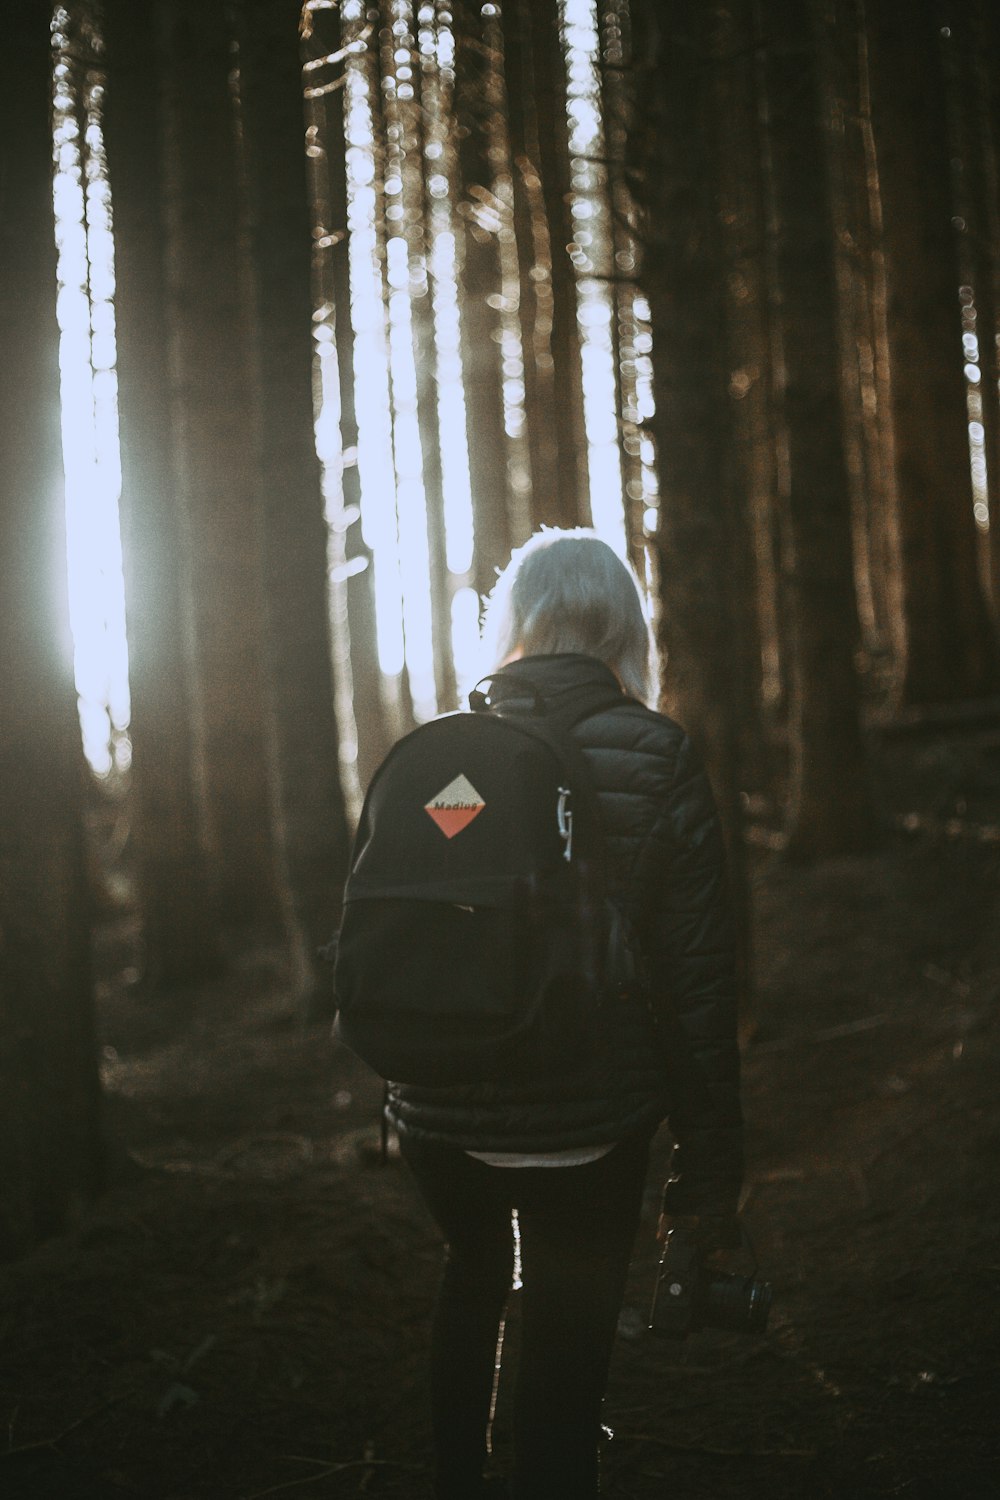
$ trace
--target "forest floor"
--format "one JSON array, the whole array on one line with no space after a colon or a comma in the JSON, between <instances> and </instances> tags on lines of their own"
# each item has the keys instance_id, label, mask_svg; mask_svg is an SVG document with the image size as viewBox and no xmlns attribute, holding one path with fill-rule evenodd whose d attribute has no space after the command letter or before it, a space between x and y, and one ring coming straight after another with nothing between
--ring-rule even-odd
<instances>
[{"instance_id":1,"label":"forest floor","mask_svg":"<svg viewBox=\"0 0 1000 1500\"><path fill-rule=\"evenodd\" d=\"M744 1023L749 1165L745 1218L776 1301L763 1337L703 1332L681 1346L649 1335L645 1322L655 1271L654 1221L670 1142L660 1132L606 1403L606 1491L611 1500L875 1500L997 1500L1000 1489L1000 725L996 721L888 740L876 750L876 789L887 830L877 852L804 869L760 850L755 856L757 986ZM422 1368L441 1247L398 1156L379 1161L379 1083L330 1040L328 1021L306 1024L292 1016L277 960L257 953L220 984L168 1007L151 1000L129 971L127 922L101 934L106 972L99 1018L112 1184L69 1233L0 1272L0 1495L16 1500L257 1500L264 1495L430 1497ZM506 1454L510 1384L501 1377L494 1440L499 1469Z\"/></svg>"}]
</instances>

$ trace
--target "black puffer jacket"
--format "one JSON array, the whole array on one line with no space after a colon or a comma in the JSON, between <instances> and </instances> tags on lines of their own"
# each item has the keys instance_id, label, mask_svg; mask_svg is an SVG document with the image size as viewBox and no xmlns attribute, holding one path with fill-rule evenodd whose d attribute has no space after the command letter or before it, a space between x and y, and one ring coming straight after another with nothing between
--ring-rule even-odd
<instances>
[{"instance_id":1,"label":"black puffer jacket","mask_svg":"<svg viewBox=\"0 0 1000 1500\"><path fill-rule=\"evenodd\" d=\"M707 779L686 733L671 720L624 696L620 705L590 717L573 729L597 789L610 867L607 876L609 895L633 915L652 974L652 1016L640 999L617 1009L607 1058L600 1070L548 1080L544 1086L494 1084L443 1088L392 1085L387 1110L399 1133L469 1149L534 1153L611 1142L667 1118L678 1145L679 1180L669 1191L672 1212L734 1213L742 1174L734 948L719 822ZM546 697L615 679L603 664L584 655L525 658L504 669L505 692L516 697L518 683L525 680Z\"/></svg>"}]
</instances>

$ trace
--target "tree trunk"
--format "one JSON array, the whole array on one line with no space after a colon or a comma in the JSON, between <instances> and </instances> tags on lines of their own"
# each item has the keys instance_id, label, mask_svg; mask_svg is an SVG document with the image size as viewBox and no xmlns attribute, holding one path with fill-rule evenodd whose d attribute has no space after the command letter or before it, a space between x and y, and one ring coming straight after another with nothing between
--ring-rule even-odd
<instances>
[{"instance_id":1,"label":"tree trunk","mask_svg":"<svg viewBox=\"0 0 1000 1500\"><path fill-rule=\"evenodd\" d=\"M397 515L403 601L408 695L418 719L451 705L454 698L454 672L450 636L450 603L444 553L442 474L436 396L436 355L428 262L431 250L425 210L421 109L415 95L417 75L411 6L390 7L397 20L379 32L380 87L376 94L380 108L376 130L384 144L382 185L386 199L383 291L389 335L391 402L397 485Z\"/></svg>"},{"instance_id":2,"label":"tree trunk","mask_svg":"<svg viewBox=\"0 0 1000 1500\"><path fill-rule=\"evenodd\" d=\"M601 42L601 97L605 143L607 262L604 267L612 309L611 336L614 371L619 458L621 466L626 546L629 557L641 578L646 572L646 511L653 497L648 493L649 473L643 455L640 389L640 345L645 329L636 310L638 261L637 216L627 179L627 144L636 109L635 71L632 62L631 0L599 0L597 12Z\"/></svg>"},{"instance_id":3,"label":"tree trunk","mask_svg":"<svg viewBox=\"0 0 1000 1500\"><path fill-rule=\"evenodd\" d=\"M8 356L0 374L0 686L0 1088L0 1259L26 1252L38 1238L66 1229L82 1202L101 1186L102 1166L83 833L84 765L71 666L66 575L66 536L59 417L59 340L56 322L56 262L52 202L50 5L30 0L8 19L7 37L18 57L5 86L0 141L0 338Z\"/></svg>"},{"instance_id":4,"label":"tree trunk","mask_svg":"<svg viewBox=\"0 0 1000 1500\"><path fill-rule=\"evenodd\" d=\"M869 7L868 32L871 45L871 103L882 200L888 275L888 330L898 491L898 525L906 656L899 697L905 702L916 703L982 695L996 687L995 647L978 575L962 360L948 132L938 25L929 9L893 3Z\"/></svg>"},{"instance_id":5,"label":"tree trunk","mask_svg":"<svg viewBox=\"0 0 1000 1500\"><path fill-rule=\"evenodd\" d=\"M566 71L557 4L552 0L515 0L503 7L505 55L511 70L506 89L511 108L511 137L514 160L529 163L521 172L525 186L536 178L540 186L531 212L542 215L550 262L547 281L538 279L533 339L525 341L525 359L533 362L533 380L529 383L530 421L555 435L554 451L550 448L543 471L532 479L534 525L573 526L590 523L586 430L584 423L576 276L569 250L573 235L571 169L566 101ZM517 81L529 66L532 85L530 92ZM533 252L522 247L522 263L538 265Z\"/></svg>"},{"instance_id":6,"label":"tree trunk","mask_svg":"<svg viewBox=\"0 0 1000 1500\"><path fill-rule=\"evenodd\" d=\"M318 983L314 954L336 920L349 851L344 799L338 770L338 731L334 704L327 569L328 538L313 427L311 241L298 26L300 7L294 0L245 0L241 7L240 72L247 149L260 392L259 426L264 584L281 835L291 898L300 982L306 994Z\"/></svg>"},{"instance_id":7,"label":"tree trunk","mask_svg":"<svg viewBox=\"0 0 1000 1500\"><path fill-rule=\"evenodd\" d=\"M404 168L404 208L407 196L407 176L412 180L413 200L405 221L410 259L411 312L417 385L417 408L426 506L432 630L438 711L452 711L458 706L452 635L451 606L455 581L447 562L447 539L438 370L439 358L434 301L437 293L434 268L435 245L434 200L427 186L430 169L424 151L429 142L443 146L441 116L446 110L447 90L435 56L417 52L415 35L407 36L414 76L418 79L414 99L399 103L405 151L409 159Z\"/></svg>"},{"instance_id":8,"label":"tree trunk","mask_svg":"<svg viewBox=\"0 0 1000 1500\"><path fill-rule=\"evenodd\" d=\"M785 363L778 268L780 229L770 133L762 10L757 0L750 0L756 141L761 214L760 267L761 281L760 332L764 343L762 365L766 387L757 416L755 462L762 465L770 488L766 514L754 514L754 552L758 570L758 598L762 618L774 628L763 647L765 722L775 742L787 751L789 706L790 646L783 572L783 542L789 489L789 443L783 393ZM779 774L784 778L784 762Z\"/></svg>"},{"instance_id":9,"label":"tree trunk","mask_svg":"<svg viewBox=\"0 0 1000 1500\"><path fill-rule=\"evenodd\" d=\"M658 6L649 1L633 6L638 96L643 100L628 140L630 176L645 213L645 246L640 275L650 305L653 334L655 414L652 424L660 460L660 508L656 540L660 586L660 643L665 659L665 701L702 748L727 835L734 884L746 934L747 899L741 827L737 741L737 602L732 591L735 516L725 350L728 337L722 235L717 209L719 175L713 14L685 0Z\"/></svg>"},{"instance_id":10,"label":"tree trunk","mask_svg":"<svg viewBox=\"0 0 1000 1500\"><path fill-rule=\"evenodd\" d=\"M511 197L515 248L518 325L523 364L526 423L523 437L527 459L527 482L522 485L523 499L512 524L512 539L515 545L529 536L545 497L559 495L559 436L556 420L557 395L553 343L555 286L553 269L554 249L541 176L541 150L536 99L535 65L530 26L530 8L525 0L506 0L500 20L502 116L492 129L493 138L506 144L511 170Z\"/></svg>"},{"instance_id":11,"label":"tree trunk","mask_svg":"<svg viewBox=\"0 0 1000 1500\"><path fill-rule=\"evenodd\" d=\"M1000 86L996 74L1000 61L1000 20L995 7L986 0L977 0L964 30L965 64L962 97L967 103L967 142L972 178L971 191L974 219L971 227L976 274L975 303L977 312L976 329L987 476L988 512L988 571L994 620L1000 620L1000 401L997 388L1000 381Z\"/></svg>"},{"instance_id":12,"label":"tree trunk","mask_svg":"<svg viewBox=\"0 0 1000 1500\"><path fill-rule=\"evenodd\" d=\"M500 240L502 229L490 148L499 102L496 98L496 77L501 61L484 37L484 22L465 5L456 8L457 51L455 108L458 140L459 214L462 221L462 248L460 274L462 356L475 536L474 580L479 595L488 595L509 557L515 537L514 519L509 511L513 458L504 425L502 300L504 292Z\"/></svg>"},{"instance_id":13,"label":"tree trunk","mask_svg":"<svg viewBox=\"0 0 1000 1500\"><path fill-rule=\"evenodd\" d=\"M985 534L988 523L989 450L996 445L996 404L986 398L980 341L988 327L996 327L993 293L993 258L995 247L988 234L991 208L981 141L977 140L975 64L977 50L971 14L961 13L942 32L941 56L946 82L949 143L962 342L976 546L982 588L988 607L992 601L988 540Z\"/></svg>"},{"instance_id":14,"label":"tree trunk","mask_svg":"<svg viewBox=\"0 0 1000 1500\"><path fill-rule=\"evenodd\" d=\"M240 182L235 107L230 81L232 39L225 8L198 0L168 0L161 12L160 54L163 61L164 187L173 417L191 599L195 694L194 736L212 878L221 922L234 929L280 929L281 917L266 740L260 540L256 509L255 417L240 211Z\"/></svg>"},{"instance_id":15,"label":"tree trunk","mask_svg":"<svg viewBox=\"0 0 1000 1500\"><path fill-rule=\"evenodd\" d=\"M219 959L214 910L208 892L191 745L191 699L186 624L186 593L181 575L182 539L179 520L168 370L161 133L158 91L151 83L148 18L139 14L131 0L104 0L104 26L110 61L105 127L116 236L116 323L122 475L121 513L123 532L131 704L132 802L149 975L163 987L193 983L217 971Z\"/></svg>"},{"instance_id":16,"label":"tree trunk","mask_svg":"<svg viewBox=\"0 0 1000 1500\"><path fill-rule=\"evenodd\" d=\"M901 677L906 655L906 639L898 527L899 504L897 487L888 334L888 286L883 229L882 196L871 116L869 52L865 0L854 0L853 13L857 50L858 124L863 165L864 202L857 209L863 235L861 285L868 319L859 334L868 353L862 367L862 398L870 491L866 496L869 564L876 621L885 652L881 674L891 693Z\"/></svg>"},{"instance_id":17,"label":"tree trunk","mask_svg":"<svg viewBox=\"0 0 1000 1500\"><path fill-rule=\"evenodd\" d=\"M310 70L310 86L318 91L307 107L310 131L309 158L312 168L314 204L314 287L319 305L315 315L318 327L324 325L333 333L329 344L319 348L320 359L332 344L339 404L340 455L330 454L327 462L341 466L339 494L333 496L332 545L334 622L341 611L340 629L334 629L335 671L342 745L350 724L355 737L354 774L355 796L363 790L391 744L379 660L373 554L363 536L352 316L343 74L347 65L340 54L347 41L338 10L315 13L308 52L314 59L336 56L339 62Z\"/></svg>"},{"instance_id":18,"label":"tree trunk","mask_svg":"<svg viewBox=\"0 0 1000 1500\"><path fill-rule=\"evenodd\" d=\"M787 849L791 856L817 858L866 847L874 830L859 724L858 686L853 663L858 634L853 575L850 492L840 414L839 312L833 257L834 230L813 15L796 0L789 0L778 13L769 6L764 55L773 192L778 224L776 262L783 344L784 376L781 389L788 442L788 487L785 516L787 615L790 644L790 782Z\"/></svg>"},{"instance_id":19,"label":"tree trunk","mask_svg":"<svg viewBox=\"0 0 1000 1500\"><path fill-rule=\"evenodd\" d=\"M775 464L770 396L771 388L763 246L765 208L761 157L752 6L741 0L716 6L713 50L718 60L715 70L716 138L718 157L718 221L721 229L728 337L724 418L733 443L729 467L733 524L730 587L738 620L734 649L733 709L739 744L739 774L744 788L767 788L770 778L763 728L765 706L773 711L780 698L778 654Z\"/></svg>"},{"instance_id":20,"label":"tree trunk","mask_svg":"<svg viewBox=\"0 0 1000 1500\"><path fill-rule=\"evenodd\" d=\"M873 542L878 532L874 519L888 504L877 422L871 299L870 233L863 139L857 126L862 114L856 11L833 0L821 0L817 12L817 52L823 116L826 131L835 235L834 260L841 327L841 382L844 446L852 503L855 583L861 637L866 660L878 660L886 649L885 598Z\"/></svg>"}]
</instances>

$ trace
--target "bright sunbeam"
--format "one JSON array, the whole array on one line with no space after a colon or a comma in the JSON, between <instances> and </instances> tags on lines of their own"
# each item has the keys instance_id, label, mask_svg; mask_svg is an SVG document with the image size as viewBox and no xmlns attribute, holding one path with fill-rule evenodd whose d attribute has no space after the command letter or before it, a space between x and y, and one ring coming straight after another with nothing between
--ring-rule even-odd
<instances>
[{"instance_id":1,"label":"bright sunbeam","mask_svg":"<svg viewBox=\"0 0 1000 1500\"><path fill-rule=\"evenodd\" d=\"M388 343L377 222L376 166L374 157L375 131L369 70L360 38L364 27L366 7L357 0L344 0L341 11L345 40L358 40L358 50L349 54L345 66L345 116L349 255L355 391L363 537L373 556L377 641L381 671L388 677L398 677L404 666L403 612L389 380Z\"/></svg>"},{"instance_id":2,"label":"bright sunbeam","mask_svg":"<svg viewBox=\"0 0 1000 1500\"><path fill-rule=\"evenodd\" d=\"M101 775L128 764L130 747L125 733L129 718L128 666L118 500L121 490L114 307L114 264L110 200L101 125L102 83L94 68L82 74L69 57L69 15L60 7L53 18L53 199L57 253L57 317L60 330L61 415L65 475L70 619L74 644L74 664L85 753L94 771Z\"/></svg>"},{"instance_id":3,"label":"bright sunbeam","mask_svg":"<svg viewBox=\"0 0 1000 1500\"><path fill-rule=\"evenodd\" d=\"M618 422L618 398L613 334L614 302L608 282L590 274L603 257L607 257L613 238L602 160L606 155L600 97L600 48L595 0L562 0L567 69L567 101L574 196L572 211L574 225L571 255L579 273L577 321L580 335L585 423L592 519L595 530L623 556L627 551Z\"/></svg>"},{"instance_id":4,"label":"bright sunbeam","mask_svg":"<svg viewBox=\"0 0 1000 1500\"><path fill-rule=\"evenodd\" d=\"M451 85L454 60L454 36L444 21L434 24L434 8L393 5L393 33L398 43L390 69L381 79L386 109L393 120L380 197L372 66L364 38L366 7L357 0L344 0L340 13L346 43L355 45L345 60L345 113L351 301L363 534L373 556L379 660L384 675L396 678L406 664L415 714L424 719L436 711L428 530L413 323L413 298L430 296L433 313L435 375L449 584L457 599L472 563L473 532L464 389L462 379L456 247L448 174L446 121L430 108L425 118L424 164L411 156L397 112L411 105L413 63L424 68L424 99ZM429 256L415 256L408 238L414 173L426 173ZM465 629L470 617L467 607L458 611ZM380 220L387 226L384 241L379 232Z\"/></svg>"},{"instance_id":5,"label":"bright sunbeam","mask_svg":"<svg viewBox=\"0 0 1000 1500\"><path fill-rule=\"evenodd\" d=\"M414 713L422 720L439 709L428 527L427 443L437 444L443 501L444 586L449 603L444 629L461 693L477 670L480 599L471 584L475 542L462 348L461 219L456 209L457 159L453 123L456 39L449 11L436 5L392 0L390 46L370 21L364 0L340 0L344 52L311 65L307 85L321 94L342 86L345 139L324 146L345 151L350 308L319 307L314 321L320 398L316 429L331 528L330 564L340 695L352 693L345 583L366 561L346 556L346 529L359 518L343 509L343 465L358 464L361 533L371 558L378 660L389 704L396 703L404 667ZM86 755L97 773L128 764L128 672L118 499L120 493L112 222L102 131L99 38L72 34L69 12L60 6L54 17L54 197L71 611L77 684ZM652 448L641 427L653 410L648 310L637 295L619 302L604 266L615 253L601 98L600 47L595 0L561 0L573 190L573 243L590 493L594 527L620 552L627 550L622 441L631 443L627 501L655 525L656 485ZM511 514L526 533L530 493L525 362L520 306L520 252L514 228L514 181L508 147L497 136L505 111L503 75L494 69L486 86L497 92L486 128L494 174L477 208L481 231L495 236L500 280L496 301ZM335 319L350 317L357 428L357 452L343 453ZM352 716L344 699L342 757L349 774L357 760ZM498 7L481 9L489 47L503 52ZM425 405L426 360L431 360L436 411ZM339 62L339 75L320 71Z\"/></svg>"},{"instance_id":6,"label":"bright sunbeam","mask_svg":"<svg viewBox=\"0 0 1000 1500\"><path fill-rule=\"evenodd\" d=\"M980 347L977 329L978 317L974 291L971 286L962 286L960 290L963 330L963 348L969 444L975 521L981 531L988 532L993 518L990 513L986 447L983 402L983 372L980 361Z\"/></svg>"},{"instance_id":7,"label":"bright sunbeam","mask_svg":"<svg viewBox=\"0 0 1000 1500\"><path fill-rule=\"evenodd\" d=\"M393 0L390 34L370 30L363 0L342 0L341 15L352 333L363 537L373 560L379 664L386 678L398 678L405 664L417 719L437 711L423 421L419 393L426 368L417 363L414 320L417 299L431 298L434 349L420 345L419 360L433 359L444 514L446 585L451 601L451 653L461 692L476 672L480 599L471 586L474 539L459 301L460 250L453 187L456 164L450 120L456 43L449 13L437 6ZM649 442L637 436L652 410L647 307L635 296L616 335L617 304L609 281L594 270L614 253L600 89L600 48L594 0L563 0L563 24L573 188L574 260L593 526L622 554L627 550L619 405L639 464L627 497L650 527L655 520L656 486ZM519 309L521 271L513 225L513 181L502 153L492 149L496 173L477 208L482 230L495 236L502 280L498 300L504 424L511 447L510 482L520 505L531 491L526 462L525 372ZM332 464L339 404L332 383L317 424L327 465ZM417 74L420 82L421 140L410 135ZM500 45L496 6L481 11Z\"/></svg>"},{"instance_id":8,"label":"bright sunbeam","mask_svg":"<svg viewBox=\"0 0 1000 1500\"><path fill-rule=\"evenodd\" d=\"M407 243L395 235L386 244L389 297L389 349L394 418L396 481L400 553L403 560L402 578L406 657L416 717L430 718L436 710L429 581L430 568L426 502L418 413L417 374L414 357Z\"/></svg>"},{"instance_id":9,"label":"bright sunbeam","mask_svg":"<svg viewBox=\"0 0 1000 1500\"><path fill-rule=\"evenodd\" d=\"M373 28L364 0L341 0L341 50L308 65L307 97L323 96L339 82L321 71L342 60L350 301L362 534L372 559L378 656L383 678L398 683L405 666L411 704L418 721L438 711L433 600L428 442L437 447L443 507L444 586L450 603L450 639L439 644L450 654L461 696L477 671L480 598L471 585L475 542L462 345L460 214L456 211L458 174L454 111L456 40L450 12L434 4L392 0L384 27ZM571 156L573 240L586 444L593 525L623 555L627 547L622 441L631 457L627 495L639 531L655 527L657 492L651 444L641 431L653 409L648 308L632 287L618 294L614 289L635 263L635 245L615 238L601 98L600 45L595 0L562 0L562 24ZM521 254L515 230L514 169L503 124L507 109L502 72L487 69L484 126L492 175L469 189L477 232L494 237L500 284L489 300L497 315L504 427L509 441L508 502L525 535L530 527L525 354L521 321ZM335 534L354 522L344 514L338 467L339 397L333 375L332 308L317 311L321 399L316 431L333 496L328 515ZM484 44L499 60L503 50L498 6L481 7ZM339 533L331 549L335 601L349 570ZM425 402L434 387L436 430ZM350 659L340 667L340 680L350 680Z\"/></svg>"}]
</instances>

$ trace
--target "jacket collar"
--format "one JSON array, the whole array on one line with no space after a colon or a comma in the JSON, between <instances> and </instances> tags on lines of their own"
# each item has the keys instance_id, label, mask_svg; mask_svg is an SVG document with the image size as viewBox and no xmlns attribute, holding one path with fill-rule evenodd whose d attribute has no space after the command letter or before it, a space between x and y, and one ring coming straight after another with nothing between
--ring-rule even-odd
<instances>
[{"instance_id":1,"label":"jacket collar","mask_svg":"<svg viewBox=\"0 0 1000 1500\"><path fill-rule=\"evenodd\" d=\"M536 694L547 700L583 688L601 686L622 690L610 668L598 659L582 654L562 653L524 657L510 663L483 680L490 688L490 697L493 703L511 705L514 700L533 699Z\"/></svg>"}]
</instances>

